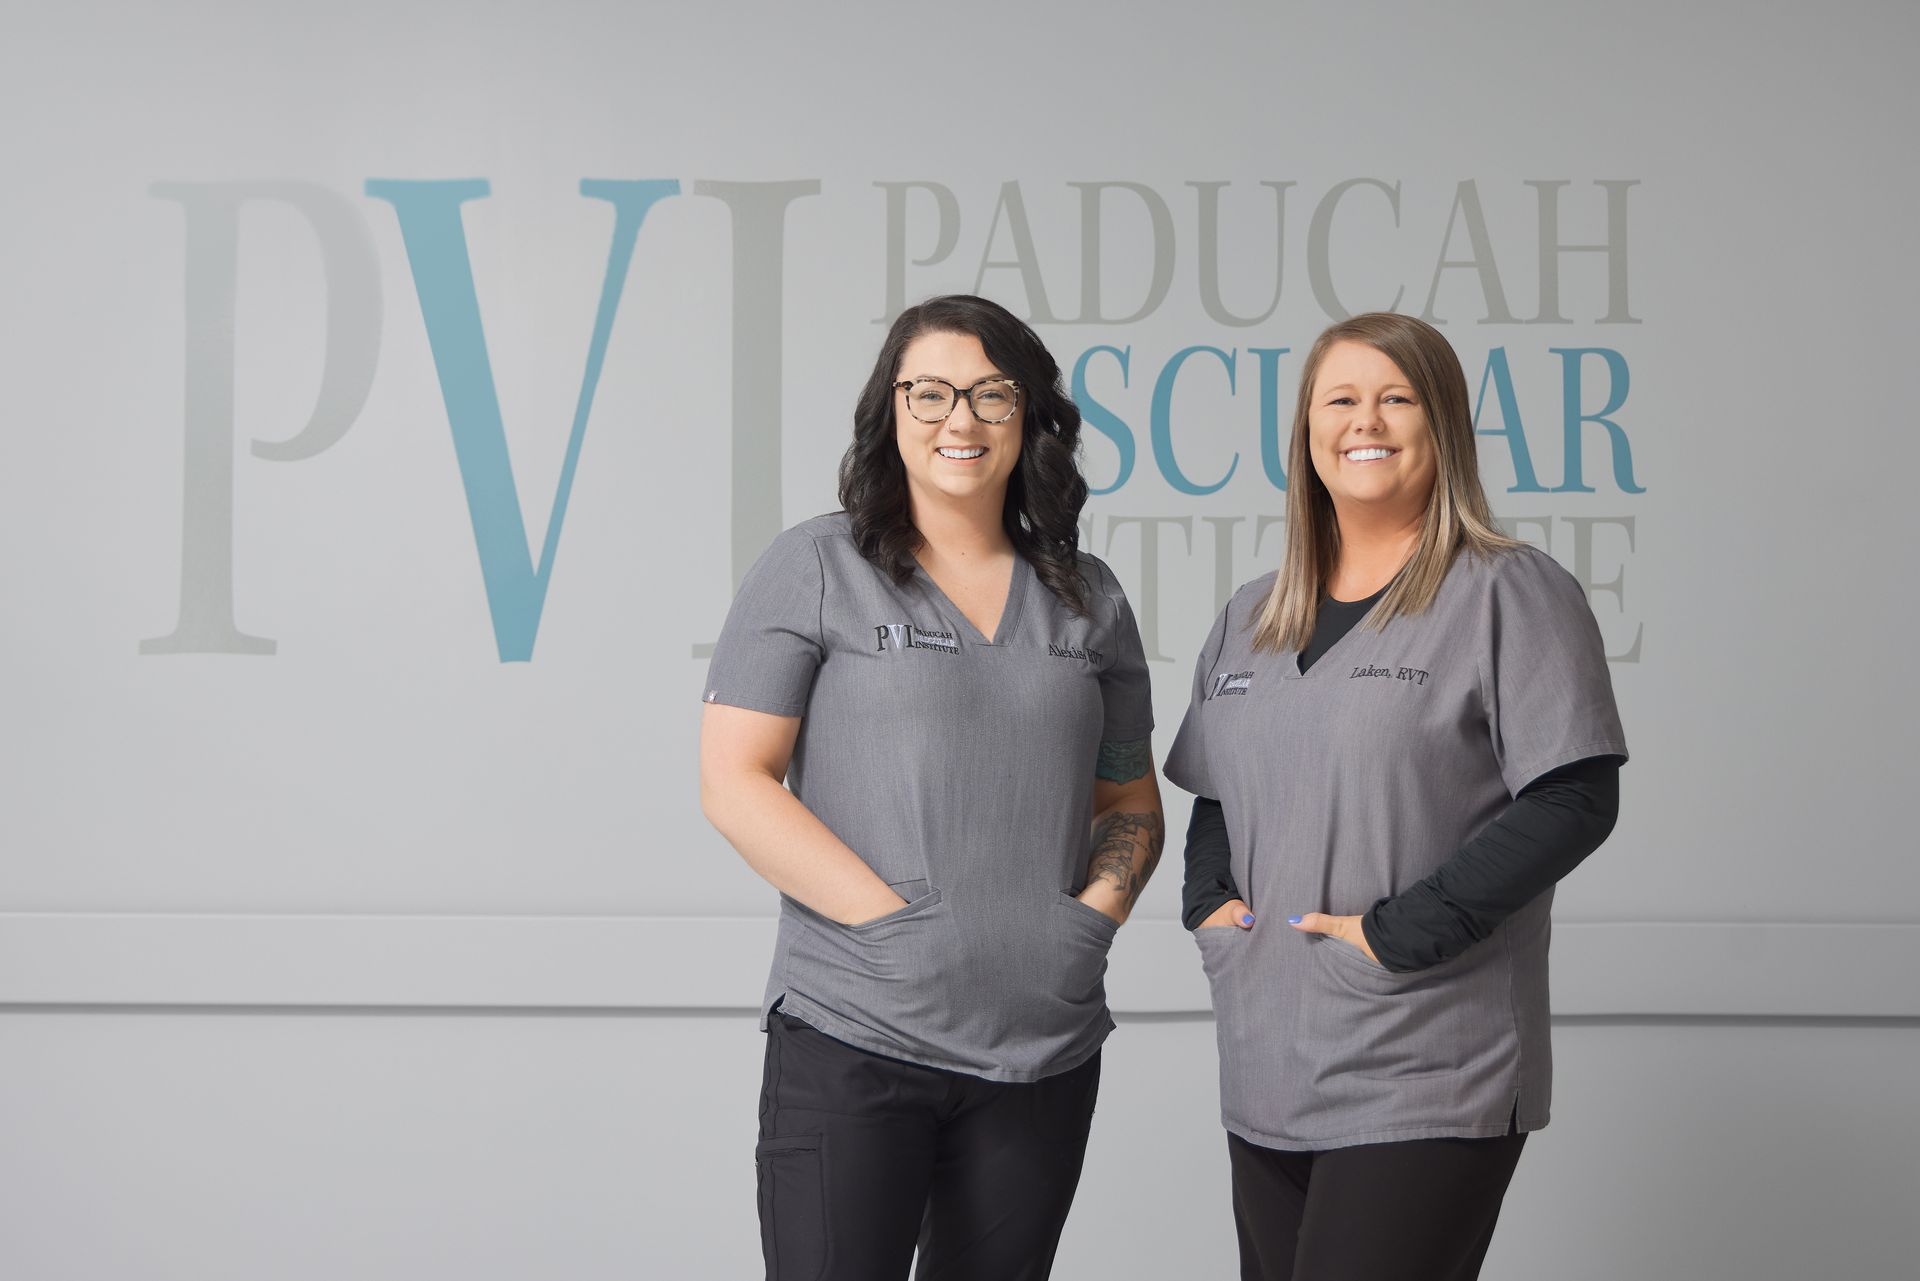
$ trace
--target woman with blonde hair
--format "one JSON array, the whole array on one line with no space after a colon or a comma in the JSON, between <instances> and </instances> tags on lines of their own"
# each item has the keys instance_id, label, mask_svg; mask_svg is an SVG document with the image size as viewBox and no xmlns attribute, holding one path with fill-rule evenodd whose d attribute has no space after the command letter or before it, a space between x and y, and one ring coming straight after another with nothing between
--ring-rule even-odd
<instances>
[{"instance_id":1,"label":"woman with blonde hair","mask_svg":"<svg viewBox=\"0 0 1920 1281\"><path fill-rule=\"evenodd\" d=\"M1242 587L1215 623L1198 662L1190 706L1164 770L1195 797L1183 907L1212 988L1243 1279L1463 1281L1477 1276L1526 1134L1548 1123L1550 1083L1547 959L1551 889L1612 830L1625 747L1598 629L1579 584L1551 559L1497 530L1479 480L1465 374L1443 335L1412 317L1376 312L1334 324L1314 344L1303 367L1290 448L1287 545L1282 568Z\"/></svg>"}]
</instances>

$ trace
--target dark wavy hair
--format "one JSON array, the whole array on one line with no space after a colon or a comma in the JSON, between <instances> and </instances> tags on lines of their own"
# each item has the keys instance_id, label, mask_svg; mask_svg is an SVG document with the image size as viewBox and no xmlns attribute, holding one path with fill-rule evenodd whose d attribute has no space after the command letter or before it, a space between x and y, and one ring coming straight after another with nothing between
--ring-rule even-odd
<instances>
[{"instance_id":1,"label":"dark wavy hair","mask_svg":"<svg viewBox=\"0 0 1920 1281\"><path fill-rule=\"evenodd\" d=\"M839 500L851 518L852 536L863 555L902 586L910 579L923 537L911 521L906 471L897 446L893 389L906 348L923 334L946 333L974 336L999 372L1018 383L1024 414L1022 447L1003 505L1002 523L1016 551L1030 563L1041 582L1075 614L1087 613L1087 589L1078 568L1079 517L1089 491L1077 465L1081 415L1060 384L1060 367L1031 328L999 304L973 295L938 296L902 312L891 326L854 411L854 436L839 468Z\"/></svg>"}]
</instances>

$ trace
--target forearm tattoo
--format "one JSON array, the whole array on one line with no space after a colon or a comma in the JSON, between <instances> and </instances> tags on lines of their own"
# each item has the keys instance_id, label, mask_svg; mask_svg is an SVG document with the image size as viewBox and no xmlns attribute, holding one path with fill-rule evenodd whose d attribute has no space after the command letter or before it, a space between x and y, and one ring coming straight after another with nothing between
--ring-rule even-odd
<instances>
[{"instance_id":1,"label":"forearm tattoo","mask_svg":"<svg viewBox=\"0 0 1920 1281\"><path fill-rule=\"evenodd\" d=\"M1162 815L1156 811L1143 812L1116 812L1105 815L1094 824L1088 880L1105 879L1124 895L1127 907L1131 909L1157 865L1164 845L1165 829Z\"/></svg>"},{"instance_id":2,"label":"forearm tattoo","mask_svg":"<svg viewBox=\"0 0 1920 1281\"><path fill-rule=\"evenodd\" d=\"M1096 767L1096 777L1122 784L1144 776L1151 770L1151 738L1142 738L1137 740L1114 742L1103 741L1099 746Z\"/></svg>"}]
</instances>

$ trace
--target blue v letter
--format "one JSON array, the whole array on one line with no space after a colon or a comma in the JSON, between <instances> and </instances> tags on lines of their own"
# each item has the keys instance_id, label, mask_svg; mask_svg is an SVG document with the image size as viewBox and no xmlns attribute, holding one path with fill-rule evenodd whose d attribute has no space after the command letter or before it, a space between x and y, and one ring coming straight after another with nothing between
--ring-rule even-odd
<instances>
[{"instance_id":1,"label":"blue v letter","mask_svg":"<svg viewBox=\"0 0 1920 1281\"><path fill-rule=\"evenodd\" d=\"M365 193L395 206L442 390L467 500L500 658L504 662L530 660L590 410L640 227L653 204L680 191L675 180L582 181L581 194L613 203L616 217L609 260L576 411L538 565L533 563L507 448L499 402L492 376L460 208L463 203L490 194L486 180L369 180Z\"/></svg>"}]
</instances>

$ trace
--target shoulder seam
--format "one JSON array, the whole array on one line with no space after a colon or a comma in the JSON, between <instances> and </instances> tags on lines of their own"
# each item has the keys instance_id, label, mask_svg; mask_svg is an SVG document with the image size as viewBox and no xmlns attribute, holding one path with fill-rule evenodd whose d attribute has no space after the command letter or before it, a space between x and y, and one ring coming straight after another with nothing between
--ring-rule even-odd
<instances>
[{"instance_id":1,"label":"shoulder seam","mask_svg":"<svg viewBox=\"0 0 1920 1281\"><path fill-rule=\"evenodd\" d=\"M1562 581L1573 586L1585 596L1585 590L1571 571L1550 553L1531 544L1522 544L1488 560L1484 577L1490 586L1503 577L1502 561L1510 561L1517 565L1524 564L1533 572L1552 580Z\"/></svg>"},{"instance_id":2,"label":"shoulder seam","mask_svg":"<svg viewBox=\"0 0 1920 1281\"><path fill-rule=\"evenodd\" d=\"M1096 569L1096 588L1101 596L1106 599L1117 615L1125 595L1117 581L1117 577L1103 559L1091 552L1084 549L1076 549L1076 557L1082 557Z\"/></svg>"},{"instance_id":3,"label":"shoulder seam","mask_svg":"<svg viewBox=\"0 0 1920 1281\"><path fill-rule=\"evenodd\" d=\"M820 539L817 535L811 538L811 544L816 556L816 570L819 582L819 596L817 604L815 642L825 653L824 605L825 583L824 563L818 546Z\"/></svg>"},{"instance_id":4,"label":"shoulder seam","mask_svg":"<svg viewBox=\"0 0 1920 1281\"><path fill-rule=\"evenodd\" d=\"M798 523L782 533L802 533L815 543L829 537L851 540L851 530L842 528L834 528L820 529L811 527L841 513L836 512L821 514Z\"/></svg>"},{"instance_id":5,"label":"shoulder seam","mask_svg":"<svg viewBox=\"0 0 1920 1281\"><path fill-rule=\"evenodd\" d=\"M1229 610L1234 603L1250 593L1257 583L1270 577L1277 579L1277 571L1269 571L1245 582L1238 586L1230 597L1228 603ZM1251 593L1255 598L1263 600L1271 591L1271 583L1264 590Z\"/></svg>"}]
</instances>

